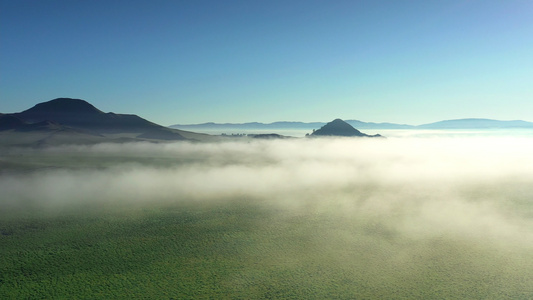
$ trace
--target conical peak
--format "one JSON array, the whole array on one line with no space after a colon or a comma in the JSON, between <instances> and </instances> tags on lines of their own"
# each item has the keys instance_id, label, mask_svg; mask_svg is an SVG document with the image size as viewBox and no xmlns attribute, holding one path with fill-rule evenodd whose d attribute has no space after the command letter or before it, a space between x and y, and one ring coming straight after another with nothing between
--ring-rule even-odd
<instances>
[{"instance_id":1,"label":"conical peak","mask_svg":"<svg viewBox=\"0 0 533 300\"><path fill-rule=\"evenodd\" d=\"M314 132L312 135L335 136L366 136L363 134L358 130L352 127L351 125L340 119L335 119Z\"/></svg>"}]
</instances>

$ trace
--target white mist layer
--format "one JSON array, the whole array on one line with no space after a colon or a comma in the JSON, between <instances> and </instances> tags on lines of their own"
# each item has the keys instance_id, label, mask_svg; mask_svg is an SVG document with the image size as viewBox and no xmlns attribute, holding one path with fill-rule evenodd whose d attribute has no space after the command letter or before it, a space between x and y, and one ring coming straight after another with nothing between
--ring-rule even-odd
<instances>
[{"instance_id":1,"label":"white mist layer","mask_svg":"<svg viewBox=\"0 0 533 300\"><path fill-rule=\"evenodd\" d=\"M351 139L347 138L301 139L213 143L139 144L105 144L93 146L60 147L46 150L45 155L74 155L80 157L111 158L106 167L88 168L58 169L0 176L1 204L5 209L22 209L36 207L52 211L83 204L127 203L144 204L189 201L205 203L243 199L248 202L277 207L289 215L313 216L324 215L349 222L362 219L383 224L398 234L413 239L444 236L468 240L477 240L499 247L517 247L524 250L533 249L533 138L495 138L471 137L459 138ZM128 162L118 163L112 158L132 157Z\"/></svg>"}]
</instances>

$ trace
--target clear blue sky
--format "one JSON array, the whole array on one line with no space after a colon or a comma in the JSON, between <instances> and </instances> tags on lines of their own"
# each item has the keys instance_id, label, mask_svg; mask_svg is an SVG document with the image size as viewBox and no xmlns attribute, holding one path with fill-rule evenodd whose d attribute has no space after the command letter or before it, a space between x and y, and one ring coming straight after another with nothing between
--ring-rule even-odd
<instances>
[{"instance_id":1,"label":"clear blue sky","mask_svg":"<svg viewBox=\"0 0 533 300\"><path fill-rule=\"evenodd\" d=\"M40 102L60 97L83 98L105 112L133 113L163 125L214 122L328 121L338 117L365 121L419 124L448 119L475 117L533 120L533 0L472 1L453 0L433 1L344 1L248 0L238 1L122 0L106 1L0 0L0 113L20 112Z\"/></svg>"}]
</instances>

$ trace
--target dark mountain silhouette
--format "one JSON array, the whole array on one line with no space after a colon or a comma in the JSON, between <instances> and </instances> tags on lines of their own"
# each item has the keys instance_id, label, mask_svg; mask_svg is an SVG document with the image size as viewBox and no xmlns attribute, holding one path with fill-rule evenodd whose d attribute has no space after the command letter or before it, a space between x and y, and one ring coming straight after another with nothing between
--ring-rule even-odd
<instances>
[{"instance_id":1,"label":"dark mountain silhouette","mask_svg":"<svg viewBox=\"0 0 533 300\"><path fill-rule=\"evenodd\" d=\"M12 115L29 123L34 123L49 120L65 125L77 128L82 128L88 130L93 130L100 133L114 133L156 131L166 128L146 120L136 115L108 113L104 113L82 99L58 98L47 102L40 103L29 109Z\"/></svg>"},{"instance_id":2,"label":"dark mountain silhouette","mask_svg":"<svg viewBox=\"0 0 533 300\"><path fill-rule=\"evenodd\" d=\"M37 147L50 146L62 144L91 144L109 141L109 139L99 134L89 131L65 126L53 121L43 121L35 123L28 123L11 115L4 114L0 114L0 146L28 146Z\"/></svg>"},{"instance_id":3,"label":"dark mountain silhouette","mask_svg":"<svg viewBox=\"0 0 533 300\"><path fill-rule=\"evenodd\" d=\"M35 146L74 143L120 142L150 140L160 141L183 140L210 140L213 136L164 127L146 120L136 115L126 114L104 113L83 99L58 98L47 102L40 103L29 109L18 113L8 114L0 114L0 133L2 134L3 144L10 145L31 145Z\"/></svg>"},{"instance_id":4,"label":"dark mountain silhouette","mask_svg":"<svg viewBox=\"0 0 533 300\"><path fill-rule=\"evenodd\" d=\"M63 125L57 122L47 120L34 123L29 123L22 120L12 115L6 114L0 114L0 131L11 130L18 132L43 131L48 131L52 132L57 131L72 132L83 133L81 134L99 135L99 134L89 131L81 129L78 129Z\"/></svg>"},{"instance_id":5,"label":"dark mountain silhouette","mask_svg":"<svg viewBox=\"0 0 533 300\"><path fill-rule=\"evenodd\" d=\"M50 114L57 115L65 113L88 114L99 114L103 113L85 100L68 98L56 98L56 99L45 102L40 103L29 109L21 113L27 116L33 115L38 116L41 114Z\"/></svg>"},{"instance_id":6,"label":"dark mountain silhouette","mask_svg":"<svg viewBox=\"0 0 533 300\"><path fill-rule=\"evenodd\" d=\"M365 134L356 129L349 124L344 121L340 119L336 119L328 123L319 129L315 131L310 135L315 136L333 136L356 137L378 137L381 135L373 135L373 136Z\"/></svg>"},{"instance_id":7,"label":"dark mountain silhouette","mask_svg":"<svg viewBox=\"0 0 533 300\"><path fill-rule=\"evenodd\" d=\"M14 116L5 114L0 114L0 131L4 130L8 130L15 129L22 127L27 124L27 123L20 119Z\"/></svg>"},{"instance_id":8,"label":"dark mountain silhouette","mask_svg":"<svg viewBox=\"0 0 533 300\"><path fill-rule=\"evenodd\" d=\"M15 131L21 131L19 132L30 131L56 131L60 130L65 131L76 131L76 130L60 124L56 122L45 120L47 121L43 121L35 123L26 123L22 125L15 128Z\"/></svg>"}]
</instances>

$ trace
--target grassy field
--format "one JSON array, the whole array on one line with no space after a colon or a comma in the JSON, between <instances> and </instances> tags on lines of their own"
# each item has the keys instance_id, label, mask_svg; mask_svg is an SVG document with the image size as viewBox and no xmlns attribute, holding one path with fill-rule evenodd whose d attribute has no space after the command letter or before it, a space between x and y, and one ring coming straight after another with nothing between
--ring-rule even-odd
<instances>
[{"instance_id":1,"label":"grassy field","mask_svg":"<svg viewBox=\"0 0 533 300\"><path fill-rule=\"evenodd\" d=\"M338 186L327 185L321 186L307 177L298 179L304 171L293 172L294 164L290 163L290 185L285 186L276 181L250 188L248 182L236 184L249 177L270 178L261 174L264 165L270 174L281 165L270 156L259 162L232 148L227 152L224 163L212 158L209 169L201 169L196 163L207 160L196 150L188 154L146 154L136 157L122 151L121 155L68 152L12 154L4 156L0 180L2 207L0 211L0 299L118 299L145 298L172 299L532 299L533 292L533 253L530 240L532 215L530 181L508 183L504 189L483 183L454 185L458 192L450 195L433 185L413 186L409 189L403 184L350 181ZM254 168L238 168L245 176L236 172L235 164L249 165L252 160ZM185 189L197 181L195 172L201 170L201 185ZM141 173L157 181L157 185L147 183ZM257 153L263 157L265 144L259 144ZM179 181L159 182L170 176L178 177ZM182 186L176 186L188 177L195 179ZM220 177L226 180L222 186L212 180ZM115 170L114 166L124 164L131 167ZM190 165L197 166L186 173L180 173ZM97 191L105 188L113 192L104 193ZM320 174L321 183L329 178ZM36 199L45 203L37 206ZM66 198L56 203L55 198ZM334 170L343 169L335 164Z\"/></svg>"},{"instance_id":2,"label":"grassy field","mask_svg":"<svg viewBox=\"0 0 533 300\"><path fill-rule=\"evenodd\" d=\"M51 298L127 298L138 297L183 299L188 298L316 298L387 298L526 299L532 296L533 254L502 249L498 251L463 240L440 238L412 240L401 239L393 229L375 220L349 220L335 218L329 214L295 215L277 209L254 205L244 199L217 205L189 204L126 208L111 207L43 216L35 212L15 217L2 216L0 223L0 295L2 299Z\"/></svg>"}]
</instances>

